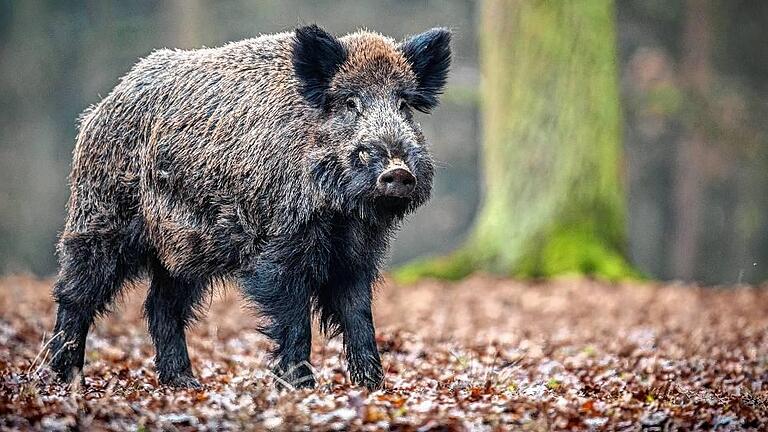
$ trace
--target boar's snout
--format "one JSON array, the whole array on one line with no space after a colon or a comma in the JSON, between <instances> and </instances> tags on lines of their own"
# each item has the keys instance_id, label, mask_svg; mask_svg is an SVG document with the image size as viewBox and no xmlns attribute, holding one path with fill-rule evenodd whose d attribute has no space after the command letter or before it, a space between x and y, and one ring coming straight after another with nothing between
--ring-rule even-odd
<instances>
[{"instance_id":1,"label":"boar's snout","mask_svg":"<svg viewBox=\"0 0 768 432\"><path fill-rule=\"evenodd\" d=\"M385 170L378 178L377 183L377 188L383 196L402 198L408 197L412 193L415 188L416 183L416 179L412 173L405 167L399 166Z\"/></svg>"}]
</instances>

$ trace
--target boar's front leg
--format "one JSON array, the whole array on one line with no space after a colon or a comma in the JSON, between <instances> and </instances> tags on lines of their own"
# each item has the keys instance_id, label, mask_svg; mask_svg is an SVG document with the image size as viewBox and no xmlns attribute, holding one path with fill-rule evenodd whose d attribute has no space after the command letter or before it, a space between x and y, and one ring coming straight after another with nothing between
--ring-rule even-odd
<instances>
[{"instance_id":1,"label":"boar's front leg","mask_svg":"<svg viewBox=\"0 0 768 432\"><path fill-rule=\"evenodd\" d=\"M339 269L339 273L334 275L327 287L319 296L321 308L321 322L326 330L334 329L342 334L345 348L350 378L354 384L365 386L372 390L379 389L383 384L383 372L380 358L375 339L375 332L372 315L372 285L375 278L372 271L350 271L346 269Z\"/></svg>"},{"instance_id":2,"label":"boar's front leg","mask_svg":"<svg viewBox=\"0 0 768 432\"><path fill-rule=\"evenodd\" d=\"M372 390L380 388L383 383L383 372L380 358L375 339L375 333L372 316L369 290L367 296L350 305L348 309L344 309L343 323L343 336L350 377L355 384L363 385Z\"/></svg>"},{"instance_id":3,"label":"boar's front leg","mask_svg":"<svg viewBox=\"0 0 768 432\"><path fill-rule=\"evenodd\" d=\"M277 362L274 372L284 382L295 388L311 388L316 385L309 362L311 347L311 305L308 275L297 265L289 265L293 260L277 254L265 252L241 283L246 296L257 305L260 312L269 320L258 330L277 344L273 354Z\"/></svg>"}]
</instances>

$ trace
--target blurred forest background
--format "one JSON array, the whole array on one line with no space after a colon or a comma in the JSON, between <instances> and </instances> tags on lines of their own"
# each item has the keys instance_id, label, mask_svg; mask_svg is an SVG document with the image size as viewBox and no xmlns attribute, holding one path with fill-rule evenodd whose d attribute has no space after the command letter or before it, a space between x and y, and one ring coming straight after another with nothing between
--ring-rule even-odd
<instances>
[{"instance_id":1,"label":"blurred forest background","mask_svg":"<svg viewBox=\"0 0 768 432\"><path fill-rule=\"evenodd\" d=\"M440 163L432 201L408 220L392 251L393 265L419 257L446 254L465 242L486 193L483 186L483 106L481 83L486 77L504 78L491 62L481 59L484 32L488 31L489 9L474 1L304 1L186 0L159 1L31 0L0 0L0 273L31 271L44 276L55 272L54 242L63 222L68 191L66 183L79 113L108 93L130 66L156 48L213 46L266 33L292 30L297 24L317 23L339 35L365 27L399 39L433 26L448 26L454 30L454 64L442 105L432 115L419 117ZM768 2L753 0L618 0L611 6L607 33L609 65L614 65L621 116L616 134L621 137L620 186L627 236L626 255L631 264L649 277L719 283L759 282L768 278L768 39ZM538 172L520 180L528 185L547 184L553 172ZM542 154L526 145L517 158L542 158ZM541 95L541 102L555 108L560 101ZM519 2L496 2L495 7L514 9ZM556 36L558 27L546 30Z\"/></svg>"}]
</instances>

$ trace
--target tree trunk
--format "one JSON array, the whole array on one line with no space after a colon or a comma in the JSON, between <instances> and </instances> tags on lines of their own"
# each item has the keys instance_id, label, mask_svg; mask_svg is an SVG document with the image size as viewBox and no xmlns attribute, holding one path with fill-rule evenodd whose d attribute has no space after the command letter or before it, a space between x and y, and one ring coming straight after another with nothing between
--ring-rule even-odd
<instances>
[{"instance_id":1,"label":"tree trunk","mask_svg":"<svg viewBox=\"0 0 768 432\"><path fill-rule=\"evenodd\" d=\"M704 191L704 160L707 149L705 131L709 125L699 123L711 117L698 112L688 120L686 135L678 142L677 165L674 194L675 232L672 243L672 267L674 276L686 280L691 280L694 275L699 238L701 208ZM686 85L691 103L699 107L706 107L707 96L712 82L712 66L711 62L712 38L709 1L704 0L690 0L686 1L683 35L683 53L681 63L681 73Z\"/></svg>"},{"instance_id":2,"label":"tree trunk","mask_svg":"<svg viewBox=\"0 0 768 432\"><path fill-rule=\"evenodd\" d=\"M613 2L609 0L531 1L488 0L483 3L480 31L481 53L485 197L473 232L465 246L451 256L414 264L395 274L402 280L412 280L422 276L457 278L475 270L525 277L544 277L562 274L586 274L615 279L634 274L624 259L625 238L623 193L620 176L621 157L619 108Z\"/></svg>"}]
</instances>

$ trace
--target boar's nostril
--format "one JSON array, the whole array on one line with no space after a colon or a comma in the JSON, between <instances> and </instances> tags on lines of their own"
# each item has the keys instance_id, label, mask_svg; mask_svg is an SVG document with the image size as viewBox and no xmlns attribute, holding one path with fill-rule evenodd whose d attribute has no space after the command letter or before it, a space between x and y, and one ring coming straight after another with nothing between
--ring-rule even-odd
<instances>
[{"instance_id":1,"label":"boar's nostril","mask_svg":"<svg viewBox=\"0 0 768 432\"><path fill-rule=\"evenodd\" d=\"M397 168L389 169L380 175L378 179L378 187L381 193L386 196L401 197L406 197L412 192L415 186L416 180L411 172L404 168L399 167Z\"/></svg>"}]
</instances>

